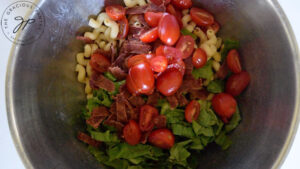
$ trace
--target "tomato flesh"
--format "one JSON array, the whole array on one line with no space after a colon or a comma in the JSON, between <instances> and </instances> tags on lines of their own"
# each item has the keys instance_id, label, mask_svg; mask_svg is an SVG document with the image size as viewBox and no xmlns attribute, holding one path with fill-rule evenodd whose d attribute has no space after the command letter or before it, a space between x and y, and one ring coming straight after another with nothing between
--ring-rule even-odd
<instances>
[{"instance_id":1,"label":"tomato flesh","mask_svg":"<svg viewBox=\"0 0 300 169\"><path fill-rule=\"evenodd\" d=\"M131 56L131 57L127 59L127 67L130 68L133 66L137 65L141 63L146 63L148 62L148 58L147 60L146 55L143 54L139 55Z\"/></svg>"},{"instance_id":2,"label":"tomato flesh","mask_svg":"<svg viewBox=\"0 0 300 169\"><path fill-rule=\"evenodd\" d=\"M172 4L176 6L177 8L182 9L187 9L191 7L192 5L192 0L172 0Z\"/></svg>"},{"instance_id":3,"label":"tomato flesh","mask_svg":"<svg viewBox=\"0 0 300 169\"><path fill-rule=\"evenodd\" d=\"M138 125L134 120L130 120L128 124L123 128L123 132L124 138L127 143L131 145L135 145L139 143L141 138L141 132Z\"/></svg>"},{"instance_id":4,"label":"tomato flesh","mask_svg":"<svg viewBox=\"0 0 300 169\"><path fill-rule=\"evenodd\" d=\"M183 37L182 35L176 45L176 48L180 50L183 54L182 59L185 59L189 57L193 53L195 44L195 40L190 36L187 35L183 35Z\"/></svg>"},{"instance_id":5,"label":"tomato flesh","mask_svg":"<svg viewBox=\"0 0 300 169\"><path fill-rule=\"evenodd\" d=\"M192 20L199 26L209 26L213 24L214 23L214 19L213 15L203 9L193 7L192 9L191 7L190 13Z\"/></svg>"},{"instance_id":6,"label":"tomato flesh","mask_svg":"<svg viewBox=\"0 0 300 169\"><path fill-rule=\"evenodd\" d=\"M127 34L128 36L129 29L129 25L128 21L126 17L124 17L124 18L118 21L119 27L119 31L120 31L118 35L119 40L120 39L122 39L126 38Z\"/></svg>"},{"instance_id":7,"label":"tomato flesh","mask_svg":"<svg viewBox=\"0 0 300 169\"><path fill-rule=\"evenodd\" d=\"M105 9L107 14L112 20L116 21L120 20L124 18L126 14L126 10L123 6L119 5L110 5L112 6L107 6Z\"/></svg>"},{"instance_id":8,"label":"tomato flesh","mask_svg":"<svg viewBox=\"0 0 300 169\"><path fill-rule=\"evenodd\" d=\"M168 129L158 129L150 133L148 140L151 144L157 147L164 149L168 149L172 148L175 142L175 138L172 132Z\"/></svg>"},{"instance_id":9,"label":"tomato flesh","mask_svg":"<svg viewBox=\"0 0 300 169\"><path fill-rule=\"evenodd\" d=\"M229 77L226 83L226 89L225 91L233 96L237 96L241 94L246 88L249 84L251 79L249 73L245 71L242 72L237 74L235 74Z\"/></svg>"},{"instance_id":10,"label":"tomato flesh","mask_svg":"<svg viewBox=\"0 0 300 169\"><path fill-rule=\"evenodd\" d=\"M157 56L153 58L150 60L150 64L152 68L153 71L156 72L162 72L166 70L168 65L168 61L166 57L164 56L160 56L162 55L158 56Z\"/></svg>"},{"instance_id":11,"label":"tomato flesh","mask_svg":"<svg viewBox=\"0 0 300 169\"><path fill-rule=\"evenodd\" d=\"M166 11L167 9L167 12L176 17L176 19L181 29L183 27L182 18L182 14L180 10L175 9L173 5L171 4L168 5Z\"/></svg>"},{"instance_id":12,"label":"tomato flesh","mask_svg":"<svg viewBox=\"0 0 300 169\"><path fill-rule=\"evenodd\" d=\"M152 27L157 27L161 18L162 18L163 14L164 13L159 12L155 13L157 12L147 12L144 14L144 18L148 25Z\"/></svg>"},{"instance_id":13,"label":"tomato flesh","mask_svg":"<svg viewBox=\"0 0 300 169\"><path fill-rule=\"evenodd\" d=\"M200 68L204 66L206 64L207 60L207 55L205 51L202 49L200 48L198 49L194 52L192 60L193 62L193 66L196 68Z\"/></svg>"},{"instance_id":14,"label":"tomato flesh","mask_svg":"<svg viewBox=\"0 0 300 169\"><path fill-rule=\"evenodd\" d=\"M140 110L139 122L139 126L141 130L141 131L145 132L150 131L152 130L154 126L153 119L157 116L159 115L158 110L156 108L149 105L145 105L141 107Z\"/></svg>"},{"instance_id":15,"label":"tomato flesh","mask_svg":"<svg viewBox=\"0 0 300 169\"><path fill-rule=\"evenodd\" d=\"M228 123L229 120L235 112L237 107L237 103L235 99L230 95L225 93L221 93L216 95L215 95L212 100L212 106L215 111L221 118L224 123Z\"/></svg>"},{"instance_id":16,"label":"tomato flesh","mask_svg":"<svg viewBox=\"0 0 300 169\"><path fill-rule=\"evenodd\" d=\"M153 28L148 31L144 33L140 36L140 40L145 43L150 43L155 41L158 37L158 28L156 27L154 28Z\"/></svg>"},{"instance_id":17,"label":"tomato flesh","mask_svg":"<svg viewBox=\"0 0 300 169\"><path fill-rule=\"evenodd\" d=\"M175 44L179 38L180 34L180 28L178 23L175 17L175 16L168 14L164 14L159 23L158 29L158 33L159 37L164 44L171 46Z\"/></svg>"},{"instance_id":18,"label":"tomato flesh","mask_svg":"<svg viewBox=\"0 0 300 169\"><path fill-rule=\"evenodd\" d=\"M133 94L148 94L152 92L154 88L154 81L155 81L153 73L151 68L149 64L147 63L141 63L136 65L135 65L130 68L126 80L126 84L129 91L130 92Z\"/></svg>"},{"instance_id":19,"label":"tomato flesh","mask_svg":"<svg viewBox=\"0 0 300 169\"><path fill-rule=\"evenodd\" d=\"M94 53L93 55L92 53L91 59L89 63L91 66L93 70L97 71L102 73L107 71L107 70L111 64L109 60L104 56L98 53Z\"/></svg>"},{"instance_id":20,"label":"tomato flesh","mask_svg":"<svg viewBox=\"0 0 300 169\"><path fill-rule=\"evenodd\" d=\"M166 96L170 96L174 94L180 87L182 83L183 78L182 74L178 69L174 68L169 68L163 72L157 77L156 86L160 93L161 93Z\"/></svg>"},{"instance_id":21,"label":"tomato flesh","mask_svg":"<svg viewBox=\"0 0 300 169\"><path fill-rule=\"evenodd\" d=\"M242 71L241 62L240 64L239 54L237 50L235 49L231 49L233 50L230 50L227 56L226 61L228 68L234 73L240 73Z\"/></svg>"},{"instance_id":22,"label":"tomato flesh","mask_svg":"<svg viewBox=\"0 0 300 169\"><path fill-rule=\"evenodd\" d=\"M216 34L220 29L220 24L219 23L215 21L210 27L209 25L209 29L212 29Z\"/></svg>"},{"instance_id":23,"label":"tomato flesh","mask_svg":"<svg viewBox=\"0 0 300 169\"><path fill-rule=\"evenodd\" d=\"M187 122L192 123L192 121L197 120L200 113L200 106L199 102L198 102L194 100L192 101L186 106L185 113L185 117L186 121L189 121Z\"/></svg>"}]
</instances>

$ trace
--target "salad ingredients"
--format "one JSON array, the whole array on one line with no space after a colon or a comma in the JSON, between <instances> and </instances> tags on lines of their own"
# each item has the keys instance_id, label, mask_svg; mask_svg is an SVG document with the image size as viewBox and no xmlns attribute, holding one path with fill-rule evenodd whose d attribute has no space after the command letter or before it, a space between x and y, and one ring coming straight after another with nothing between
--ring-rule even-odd
<instances>
[{"instance_id":1,"label":"salad ingredients","mask_svg":"<svg viewBox=\"0 0 300 169\"><path fill-rule=\"evenodd\" d=\"M164 14L162 18L160 20L158 27L158 34L161 41L165 44L171 46L175 44L179 38L180 34L180 28L176 19L173 15L168 14Z\"/></svg>"},{"instance_id":2,"label":"salad ingredients","mask_svg":"<svg viewBox=\"0 0 300 169\"><path fill-rule=\"evenodd\" d=\"M191 123L195 120L197 120L200 112L200 104L196 101L194 100L192 101L186 106L185 111L185 116L186 122L187 120L190 124Z\"/></svg>"},{"instance_id":3,"label":"salad ingredients","mask_svg":"<svg viewBox=\"0 0 300 169\"><path fill-rule=\"evenodd\" d=\"M158 13L152 12L146 12L144 16L145 20L149 26L153 27L157 27L159 23L159 22L163 15L163 13L159 12Z\"/></svg>"},{"instance_id":4,"label":"salad ingredients","mask_svg":"<svg viewBox=\"0 0 300 169\"><path fill-rule=\"evenodd\" d=\"M138 144L141 138L141 132L138 125L134 120L130 120L128 124L124 127L123 132L124 138L127 143L131 145L135 145Z\"/></svg>"},{"instance_id":5,"label":"salad ingredients","mask_svg":"<svg viewBox=\"0 0 300 169\"><path fill-rule=\"evenodd\" d=\"M193 58L193 66L197 68L201 68L202 67L206 64L207 60L207 56L204 50L200 48L196 50L194 54L192 60Z\"/></svg>"},{"instance_id":6,"label":"salad ingredients","mask_svg":"<svg viewBox=\"0 0 300 169\"><path fill-rule=\"evenodd\" d=\"M224 123L228 123L229 120L232 116L236 110L237 106L237 102L236 101L231 95L225 93L221 93L216 95L215 95L212 100L212 104L213 108L219 116L220 116Z\"/></svg>"},{"instance_id":7,"label":"salad ingredients","mask_svg":"<svg viewBox=\"0 0 300 169\"><path fill-rule=\"evenodd\" d=\"M159 114L157 109L156 108L149 105L145 105L140 108L140 109L139 126L141 130L141 131L145 132L150 131L153 129L154 125L154 120Z\"/></svg>"},{"instance_id":8,"label":"salad ingredients","mask_svg":"<svg viewBox=\"0 0 300 169\"><path fill-rule=\"evenodd\" d=\"M243 72L230 76L228 80L227 79L226 88L226 93L228 93L232 95L233 96L237 96L241 94L243 92L250 82L250 76L248 72L243 71Z\"/></svg>"},{"instance_id":9,"label":"salad ingredients","mask_svg":"<svg viewBox=\"0 0 300 169\"><path fill-rule=\"evenodd\" d=\"M168 61L166 57L164 56L158 55L160 56L156 56L154 57L150 60L150 64L151 66L153 71L156 72L163 72L167 69L168 63Z\"/></svg>"},{"instance_id":10,"label":"salad ingredients","mask_svg":"<svg viewBox=\"0 0 300 169\"><path fill-rule=\"evenodd\" d=\"M112 19L116 21L123 19L125 16L126 10L123 6L119 5L113 5L111 6L107 6L105 9L108 16Z\"/></svg>"},{"instance_id":11,"label":"salad ingredients","mask_svg":"<svg viewBox=\"0 0 300 169\"><path fill-rule=\"evenodd\" d=\"M226 61L227 64L229 69L234 73L240 73L242 70L241 64L240 62L239 55L236 49L231 49L233 50L230 50L227 56Z\"/></svg>"},{"instance_id":12,"label":"salad ingredients","mask_svg":"<svg viewBox=\"0 0 300 169\"><path fill-rule=\"evenodd\" d=\"M162 94L166 96L170 96L174 94L180 87L182 83L183 78L181 73L178 69L174 68L168 68L168 69L158 76L156 83L156 87Z\"/></svg>"},{"instance_id":13,"label":"salad ingredients","mask_svg":"<svg viewBox=\"0 0 300 169\"><path fill-rule=\"evenodd\" d=\"M214 23L214 19L213 15L206 11L206 10L198 8L192 7L194 8L191 8L190 14L192 19L197 25L202 26L210 26Z\"/></svg>"},{"instance_id":14,"label":"salad ingredients","mask_svg":"<svg viewBox=\"0 0 300 169\"><path fill-rule=\"evenodd\" d=\"M153 28L148 31L144 33L140 36L140 40L145 43L147 43L154 42L158 37L158 28L156 27L154 28Z\"/></svg>"},{"instance_id":15,"label":"salad ingredients","mask_svg":"<svg viewBox=\"0 0 300 169\"><path fill-rule=\"evenodd\" d=\"M194 51L195 41L191 36L185 35L183 37L182 35L176 45L176 48L180 50L183 54L182 59L185 59L192 55L193 51Z\"/></svg>"},{"instance_id":16,"label":"salad ingredients","mask_svg":"<svg viewBox=\"0 0 300 169\"><path fill-rule=\"evenodd\" d=\"M170 130L166 129L158 129L153 131L152 131L149 137L148 141L152 144L160 148L167 149L171 149L169 148L173 147L175 140L175 138L173 134Z\"/></svg>"},{"instance_id":17,"label":"salad ingredients","mask_svg":"<svg viewBox=\"0 0 300 169\"><path fill-rule=\"evenodd\" d=\"M191 7L192 7L192 1L190 0L173 0L172 3L173 4L178 8L181 9L187 9Z\"/></svg>"}]
</instances>

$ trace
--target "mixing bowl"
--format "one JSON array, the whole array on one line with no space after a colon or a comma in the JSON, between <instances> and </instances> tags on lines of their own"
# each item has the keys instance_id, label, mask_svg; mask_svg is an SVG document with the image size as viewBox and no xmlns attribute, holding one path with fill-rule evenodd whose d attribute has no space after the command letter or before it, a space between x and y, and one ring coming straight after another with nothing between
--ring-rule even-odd
<instances>
[{"instance_id":1,"label":"mixing bowl","mask_svg":"<svg viewBox=\"0 0 300 169\"><path fill-rule=\"evenodd\" d=\"M92 14L97 14L103 6L116 1L91 0L42 0L38 5L44 15L45 23L44 31L40 38L30 44L14 46L7 69L6 96L9 124L14 141L20 155L26 167L30 169L97 169L104 168L89 153L85 145L76 139L76 132L84 127L79 116L81 111L85 104L85 96L83 86L76 81L75 64L75 53L83 50L82 44L75 39L76 32L84 30L88 22L88 17ZM205 150L199 158L200 164L199 168L212 169L260 169L279 168L287 154L297 128L299 111L299 96L300 92L299 83L299 58L297 45L291 28L284 14L276 0L196 0L193 5L205 8L213 13L222 26L220 36L224 38L231 38L239 40L241 44L240 52L242 57L242 64L246 70L250 72L252 80L246 92L238 99L242 113L242 122L232 134L233 145L228 151L222 151L216 147L212 146ZM30 32L38 31L33 27L29 27L19 36L28 37Z\"/></svg>"}]
</instances>

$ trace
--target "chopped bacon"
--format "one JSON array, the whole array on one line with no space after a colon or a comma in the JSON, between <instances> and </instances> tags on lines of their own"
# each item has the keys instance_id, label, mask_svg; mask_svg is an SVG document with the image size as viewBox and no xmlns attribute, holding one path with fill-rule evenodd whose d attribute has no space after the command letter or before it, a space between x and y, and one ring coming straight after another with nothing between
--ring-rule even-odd
<instances>
[{"instance_id":1,"label":"chopped bacon","mask_svg":"<svg viewBox=\"0 0 300 169\"><path fill-rule=\"evenodd\" d=\"M123 96L122 94L118 94L116 98L116 107L117 117L117 121L121 122L125 122L125 124L128 120L127 114L126 111L126 107Z\"/></svg>"},{"instance_id":2,"label":"chopped bacon","mask_svg":"<svg viewBox=\"0 0 300 169\"><path fill-rule=\"evenodd\" d=\"M96 72L93 72L90 80L90 85L92 89L98 89L100 88L105 90L111 92L115 91L115 87L114 83L102 75Z\"/></svg>"},{"instance_id":3,"label":"chopped bacon","mask_svg":"<svg viewBox=\"0 0 300 169\"><path fill-rule=\"evenodd\" d=\"M144 99L140 96L130 96L128 99L128 100L131 104L132 105L136 107L139 107L145 104L145 103Z\"/></svg>"},{"instance_id":4,"label":"chopped bacon","mask_svg":"<svg viewBox=\"0 0 300 169\"><path fill-rule=\"evenodd\" d=\"M141 142L142 144L146 144L149 136L151 132L152 131L148 131L148 132L143 133L141 138Z\"/></svg>"},{"instance_id":5,"label":"chopped bacon","mask_svg":"<svg viewBox=\"0 0 300 169\"><path fill-rule=\"evenodd\" d=\"M81 36L76 36L76 39L81 41L87 44L91 44L95 42L94 41L87 37Z\"/></svg>"},{"instance_id":6,"label":"chopped bacon","mask_svg":"<svg viewBox=\"0 0 300 169\"><path fill-rule=\"evenodd\" d=\"M164 4L159 5L153 4L155 3L151 3L149 4L144 6L140 6L132 7L127 9L126 14L132 15L139 14L144 14L146 12L165 12L166 10L166 8Z\"/></svg>"},{"instance_id":7,"label":"chopped bacon","mask_svg":"<svg viewBox=\"0 0 300 169\"><path fill-rule=\"evenodd\" d=\"M176 95L177 100L178 98L179 106L184 106L188 104L188 101L184 95L177 92Z\"/></svg>"},{"instance_id":8,"label":"chopped bacon","mask_svg":"<svg viewBox=\"0 0 300 169\"><path fill-rule=\"evenodd\" d=\"M154 92L153 94L148 96L147 104L154 106L156 106L156 105L158 102L162 97L159 92Z\"/></svg>"},{"instance_id":9,"label":"chopped bacon","mask_svg":"<svg viewBox=\"0 0 300 169\"><path fill-rule=\"evenodd\" d=\"M208 91L207 91L204 89L200 90L192 90L189 92L190 96L190 99L193 100L205 100L208 96L209 95Z\"/></svg>"},{"instance_id":10,"label":"chopped bacon","mask_svg":"<svg viewBox=\"0 0 300 169\"><path fill-rule=\"evenodd\" d=\"M88 135L82 132L78 132L77 136L77 140L78 139L81 141L94 147L99 147L101 143L101 142L98 141L93 139Z\"/></svg>"},{"instance_id":11,"label":"chopped bacon","mask_svg":"<svg viewBox=\"0 0 300 169\"><path fill-rule=\"evenodd\" d=\"M115 127L118 131L122 131L122 130L124 126L122 123L117 121L117 118L115 114L110 115L107 119L107 120L104 121L104 124L110 126Z\"/></svg>"},{"instance_id":12,"label":"chopped bacon","mask_svg":"<svg viewBox=\"0 0 300 169\"><path fill-rule=\"evenodd\" d=\"M155 117L153 121L155 126L158 128L165 128L167 123L167 118L163 115L159 115Z\"/></svg>"},{"instance_id":13,"label":"chopped bacon","mask_svg":"<svg viewBox=\"0 0 300 169\"><path fill-rule=\"evenodd\" d=\"M94 128L98 128L100 124L104 121L106 117L108 117L109 114L107 109L105 107L101 106L99 107L97 107L93 109L92 113L90 118L86 120L86 123L90 125Z\"/></svg>"},{"instance_id":14,"label":"chopped bacon","mask_svg":"<svg viewBox=\"0 0 300 169\"><path fill-rule=\"evenodd\" d=\"M177 107L179 103L177 97L174 95L166 97L169 103L171 108L176 108Z\"/></svg>"},{"instance_id":15,"label":"chopped bacon","mask_svg":"<svg viewBox=\"0 0 300 169\"><path fill-rule=\"evenodd\" d=\"M115 67L109 67L108 69L111 74L115 77L116 77L117 80L122 80L126 79L127 74L119 67L117 66L113 66Z\"/></svg>"}]
</instances>

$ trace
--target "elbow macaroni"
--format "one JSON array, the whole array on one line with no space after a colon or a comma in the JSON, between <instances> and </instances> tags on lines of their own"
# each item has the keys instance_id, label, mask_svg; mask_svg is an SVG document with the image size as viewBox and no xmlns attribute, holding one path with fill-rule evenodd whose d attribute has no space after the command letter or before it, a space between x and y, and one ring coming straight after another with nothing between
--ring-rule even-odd
<instances>
[{"instance_id":1,"label":"elbow macaroni","mask_svg":"<svg viewBox=\"0 0 300 169\"><path fill-rule=\"evenodd\" d=\"M92 49L90 44L86 44L84 47L84 56L88 58L90 57L92 53Z\"/></svg>"},{"instance_id":2,"label":"elbow macaroni","mask_svg":"<svg viewBox=\"0 0 300 169\"><path fill-rule=\"evenodd\" d=\"M92 93L92 88L90 87L89 78L86 78L86 84L85 89L85 93L88 94Z\"/></svg>"},{"instance_id":3,"label":"elbow macaroni","mask_svg":"<svg viewBox=\"0 0 300 169\"><path fill-rule=\"evenodd\" d=\"M208 60L215 55L216 52L217 54L217 49L218 49L216 45L217 45L217 38L214 31L212 29L208 29L207 32L207 36L208 40L203 43L200 44L200 48L201 48L206 52L208 59Z\"/></svg>"},{"instance_id":4,"label":"elbow macaroni","mask_svg":"<svg viewBox=\"0 0 300 169\"><path fill-rule=\"evenodd\" d=\"M191 16L189 15L185 15L184 17L183 15L182 21L184 29L185 27L189 32L193 32L196 26L196 23L192 21Z\"/></svg>"},{"instance_id":5,"label":"elbow macaroni","mask_svg":"<svg viewBox=\"0 0 300 169\"><path fill-rule=\"evenodd\" d=\"M207 37L205 33L198 27L196 27L193 32L194 34L200 38L200 43L203 43L207 41Z\"/></svg>"},{"instance_id":6,"label":"elbow macaroni","mask_svg":"<svg viewBox=\"0 0 300 169\"><path fill-rule=\"evenodd\" d=\"M84 83L87 81L85 80L86 74L84 66L83 66L79 64L77 64L75 70L75 71L79 73L78 74L77 78L79 82Z\"/></svg>"},{"instance_id":7,"label":"elbow macaroni","mask_svg":"<svg viewBox=\"0 0 300 169\"><path fill-rule=\"evenodd\" d=\"M76 56L77 61L80 65L85 66L86 66L88 62L89 61L84 58L84 54L82 53L78 53Z\"/></svg>"},{"instance_id":8,"label":"elbow macaroni","mask_svg":"<svg viewBox=\"0 0 300 169\"><path fill-rule=\"evenodd\" d=\"M89 61L86 67L86 72L89 78L90 77L92 76L92 69L89 63Z\"/></svg>"},{"instance_id":9,"label":"elbow macaroni","mask_svg":"<svg viewBox=\"0 0 300 169\"><path fill-rule=\"evenodd\" d=\"M110 34L110 38L112 39L116 39L119 33L119 26L116 22L112 20L108 17L109 18L105 18L104 23L105 25L111 28Z\"/></svg>"},{"instance_id":10,"label":"elbow macaroni","mask_svg":"<svg viewBox=\"0 0 300 169\"><path fill-rule=\"evenodd\" d=\"M142 6L146 5L146 1L144 0L124 0L124 2L127 8L128 7L133 7L138 6L136 5Z\"/></svg>"}]
</instances>

